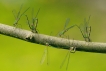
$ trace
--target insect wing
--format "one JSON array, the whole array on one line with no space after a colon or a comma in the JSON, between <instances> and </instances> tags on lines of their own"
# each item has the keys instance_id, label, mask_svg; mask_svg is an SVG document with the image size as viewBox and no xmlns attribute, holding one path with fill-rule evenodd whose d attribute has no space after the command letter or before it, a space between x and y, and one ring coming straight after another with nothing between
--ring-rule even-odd
<instances>
[{"instance_id":1,"label":"insect wing","mask_svg":"<svg viewBox=\"0 0 106 71\"><path fill-rule=\"evenodd\" d=\"M87 25L88 24L89 24L90 19L91 15L90 14L88 21Z\"/></svg>"},{"instance_id":2,"label":"insect wing","mask_svg":"<svg viewBox=\"0 0 106 71\"><path fill-rule=\"evenodd\" d=\"M44 53L43 55L40 63L43 64L44 61L47 54L47 48L45 48Z\"/></svg>"},{"instance_id":3,"label":"insect wing","mask_svg":"<svg viewBox=\"0 0 106 71\"><path fill-rule=\"evenodd\" d=\"M26 9L20 16L21 17L30 7Z\"/></svg>"},{"instance_id":4,"label":"insect wing","mask_svg":"<svg viewBox=\"0 0 106 71\"><path fill-rule=\"evenodd\" d=\"M89 26L90 17L90 15L88 21L85 19L84 20L84 26L85 26L84 30L87 32L88 31L87 28L89 28L88 24Z\"/></svg>"},{"instance_id":5,"label":"insect wing","mask_svg":"<svg viewBox=\"0 0 106 71\"><path fill-rule=\"evenodd\" d=\"M64 30L69 23L70 19L71 18L67 18L66 23L65 21Z\"/></svg>"},{"instance_id":6,"label":"insect wing","mask_svg":"<svg viewBox=\"0 0 106 71\"><path fill-rule=\"evenodd\" d=\"M14 16L15 19L17 19L16 13L17 15L16 10L13 10L12 12Z\"/></svg>"},{"instance_id":7,"label":"insect wing","mask_svg":"<svg viewBox=\"0 0 106 71\"><path fill-rule=\"evenodd\" d=\"M82 35L85 37L87 37L87 31L86 33L87 28L87 24L88 25L86 21L86 19L84 19L84 23L83 24L79 24L81 25L79 26L81 31L82 31Z\"/></svg>"},{"instance_id":8,"label":"insect wing","mask_svg":"<svg viewBox=\"0 0 106 71\"><path fill-rule=\"evenodd\" d=\"M38 14L40 10L40 8L39 8L37 13L35 17L36 20Z\"/></svg>"},{"instance_id":9,"label":"insect wing","mask_svg":"<svg viewBox=\"0 0 106 71\"><path fill-rule=\"evenodd\" d=\"M35 29L36 27L37 29L38 21L37 16L40 10L40 7L34 19L34 23L36 21Z\"/></svg>"},{"instance_id":10,"label":"insect wing","mask_svg":"<svg viewBox=\"0 0 106 71\"><path fill-rule=\"evenodd\" d=\"M88 21L85 21L85 28L87 29L84 29L86 36L89 37L90 35L91 30L91 26L88 26L90 19L90 15Z\"/></svg>"},{"instance_id":11,"label":"insect wing","mask_svg":"<svg viewBox=\"0 0 106 71\"><path fill-rule=\"evenodd\" d=\"M66 69L67 71L68 67L70 59L70 52L69 50L68 62L67 63Z\"/></svg>"},{"instance_id":12,"label":"insect wing","mask_svg":"<svg viewBox=\"0 0 106 71\"><path fill-rule=\"evenodd\" d=\"M23 4L22 4L19 11L17 15L17 18L21 17L20 16L20 14Z\"/></svg>"},{"instance_id":13,"label":"insect wing","mask_svg":"<svg viewBox=\"0 0 106 71\"><path fill-rule=\"evenodd\" d=\"M60 67L61 69L64 64L64 61L65 63L67 56L68 58L69 53L68 51Z\"/></svg>"},{"instance_id":14,"label":"insect wing","mask_svg":"<svg viewBox=\"0 0 106 71\"><path fill-rule=\"evenodd\" d=\"M34 9L32 9L32 22L34 26L35 21L33 15L34 17Z\"/></svg>"}]
</instances>

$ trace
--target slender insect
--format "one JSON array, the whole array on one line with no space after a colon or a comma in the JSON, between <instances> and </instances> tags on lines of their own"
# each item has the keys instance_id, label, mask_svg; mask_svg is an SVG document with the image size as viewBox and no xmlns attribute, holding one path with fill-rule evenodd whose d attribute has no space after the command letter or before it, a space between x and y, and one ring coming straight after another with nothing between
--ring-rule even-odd
<instances>
[{"instance_id":1,"label":"slender insect","mask_svg":"<svg viewBox=\"0 0 106 71\"><path fill-rule=\"evenodd\" d=\"M91 30L91 26L88 26L90 18L90 15L88 21L87 22L85 18L84 21L84 23L79 26L77 26L80 30L82 35L86 42L91 42L90 36Z\"/></svg>"},{"instance_id":2,"label":"slender insect","mask_svg":"<svg viewBox=\"0 0 106 71\"><path fill-rule=\"evenodd\" d=\"M14 22L13 26L16 26L18 23L23 14L24 15L25 12L30 8L27 8L22 14L21 11L23 5L21 5L20 10L18 11L18 13L16 13L16 11L14 10L12 12L15 18L15 22ZM16 15L17 14L17 15Z\"/></svg>"},{"instance_id":3,"label":"slender insect","mask_svg":"<svg viewBox=\"0 0 106 71\"><path fill-rule=\"evenodd\" d=\"M61 69L63 65L66 60L67 56L68 57L68 61L67 64L66 69L67 71L70 59L70 53L75 53L76 49L76 47L70 47L69 50L66 55L60 67ZM69 37L68 38L69 40ZM70 42L69 43L70 45ZM72 44L73 46L73 43Z\"/></svg>"},{"instance_id":4,"label":"slender insect","mask_svg":"<svg viewBox=\"0 0 106 71\"><path fill-rule=\"evenodd\" d=\"M70 20L70 18L68 18L65 23L64 28L64 29L57 35L61 37L63 35L70 29L74 27L75 26L77 25L73 25L67 28L66 28Z\"/></svg>"},{"instance_id":5,"label":"slender insect","mask_svg":"<svg viewBox=\"0 0 106 71\"><path fill-rule=\"evenodd\" d=\"M48 59L48 48L49 44L47 42L46 45L47 47L45 49L42 57L40 62L42 65L44 61L46 56L47 56L47 66L49 64Z\"/></svg>"},{"instance_id":6,"label":"slender insect","mask_svg":"<svg viewBox=\"0 0 106 71\"><path fill-rule=\"evenodd\" d=\"M39 9L35 17L33 17L33 14L34 10L32 8L32 22L30 24L30 22L27 15L24 16L26 16L28 25L30 29L33 33L38 33L37 29L38 21L37 15L38 15L40 8Z\"/></svg>"},{"instance_id":7,"label":"slender insect","mask_svg":"<svg viewBox=\"0 0 106 71\"><path fill-rule=\"evenodd\" d=\"M46 46L47 46L45 49L42 57L40 62L42 65L47 55L47 65L49 65L49 55L48 48L50 45L50 44L46 42ZM52 33L51 31L50 36Z\"/></svg>"},{"instance_id":8,"label":"slender insect","mask_svg":"<svg viewBox=\"0 0 106 71\"><path fill-rule=\"evenodd\" d=\"M49 63L49 55L48 48L50 45L50 44L46 42L46 46L48 47L45 48L41 61L40 62L42 65L47 55L47 66ZM50 36L52 33L51 31ZM49 39L49 38L48 37L48 39Z\"/></svg>"}]
</instances>

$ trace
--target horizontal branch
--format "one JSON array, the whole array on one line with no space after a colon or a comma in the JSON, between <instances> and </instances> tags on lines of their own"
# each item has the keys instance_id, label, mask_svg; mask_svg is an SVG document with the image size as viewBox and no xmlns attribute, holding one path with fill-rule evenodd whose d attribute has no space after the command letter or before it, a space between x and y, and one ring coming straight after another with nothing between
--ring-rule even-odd
<instances>
[{"instance_id":1,"label":"horizontal branch","mask_svg":"<svg viewBox=\"0 0 106 71\"><path fill-rule=\"evenodd\" d=\"M68 49L71 47L76 47L76 50L82 51L93 52L106 53L106 43L91 42L82 41L76 40L67 39L58 37L50 36L42 34L33 33L30 31L22 29L7 25L3 24L0 23L0 34L8 35L9 36L24 40L30 42L39 44L46 45L47 42L49 45L57 48Z\"/></svg>"}]
</instances>

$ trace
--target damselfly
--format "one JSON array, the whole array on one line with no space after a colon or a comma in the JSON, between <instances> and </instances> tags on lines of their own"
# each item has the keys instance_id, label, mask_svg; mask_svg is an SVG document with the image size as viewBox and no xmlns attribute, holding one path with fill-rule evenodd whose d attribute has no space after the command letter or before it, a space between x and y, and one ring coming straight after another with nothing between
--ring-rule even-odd
<instances>
[{"instance_id":1,"label":"damselfly","mask_svg":"<svg viewBox=\"0 0 106 71\"><path fill-rule=\"evenodd\" d=\"M70 20L70 18L68 18L65 23L64 28L64 29L57 35L61 37L63 35L70 29L74 27L75 26L77 25L73 25L67 28L66 28Z\"/></svg>"},{"instance_id":2,"label":"damselfly","mask_svg":"<svg viewBox=\"0 0 106 71\"><path fill-rule=\"evenodd\" d=\"M27 22L29 27L33 33L38 33L37 29L38 21L37 15L38 15L40 8L39 9L35 17L33 15L34 10L32 8L32 22L30 22L27 15L25 15L27 19Z\"/></svg>"},{"instance_id":3,"label":"damselfly","mask_svg":"<svg viewBox=\"0 0 106 71\"><path fill-rule=\"evenodd\" d=\"M77 26L80 30L82 35L86 42L91 42L90 36L91 30L91 26L87 25L89 24L90 17L90 15L88 20L87 22L85 18L84 21L84 23L79 26Z\"/></svg>"},{"instance_id":4,"label":"damselfly","mask_svg":"<svg viewBox=\"0 0 106 71\"><path fill-rule=\"evenodd\" d=\"M73 44L72 42L72 47L69 48L69 50L66 55L60 67L61 69L63 65L66 60L67 56L68 57L68 61L67 64L66 69L67 71L70 59L70 53L75 53L76 49L77 48L73 46ZM68 39L69 39L69 38L68 37ZM74 41L74 40L73 39L73 41ZM70 42L69 43L70 45Z\"/></svg>"},{"instance_id":5,"label":"damselfly","mask_svg":"<svg viewBox=\"0 0 106 71\"><path fill-rule=\"evenodd\" d=\"M20 10L18 11L18 13L16 13L16 11L14 10L12 12L15 18L15 22L14 22L13 26L16 26L18 23L23 14L24 15L25 12L30 8L27 8L22 14L21 11L23 5L21 5ZM17 14L17 15L16 15Z\"/></svg>"},{"instance_id":6,"label":"damselfly","mask_svg":"<svg viewBox=\"0 0 106 71\"><path fill-rule=\"evenodd\" d=\"M40 64L44 64L43 63L46 58L45 58L47 55L47 66L49 64L48 59L48 48L49 44L47 42L46 45L47 46L44 51L43 55L41 59Z\"/></svg>"},{"instance_id":7,"label":"damselfly","mask_svg":"<svg viewBox=\"0 0 106 71\"><path fill-rule=\"evenodd\" d=\"M48 47L51 45L49 43L45 42L47 47L46 46L42 57L40 63L43 64L43 63L46 58L47 55L47 66L49 63L49 56ZM51 31L50 36L52 33ZM49 40L49 42L50 42L50 41Z\"/></svg>"}]
</instances>

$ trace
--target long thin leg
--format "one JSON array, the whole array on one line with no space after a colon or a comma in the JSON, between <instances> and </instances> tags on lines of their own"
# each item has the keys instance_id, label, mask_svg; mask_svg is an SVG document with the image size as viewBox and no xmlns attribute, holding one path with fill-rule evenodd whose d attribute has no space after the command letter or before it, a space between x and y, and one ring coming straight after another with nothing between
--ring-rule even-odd
<instances>
[{"instance_id":1,"label":"long thin leg","mask_svg":"<svg viewBox=\"0 0 106 71\"><path fill-rule=\"evenodd\" d=\"M27 15L25 15L27 20L27 23L30 29L32 30L32 27L31 26Z\"/></svg>"}]
</instances>

